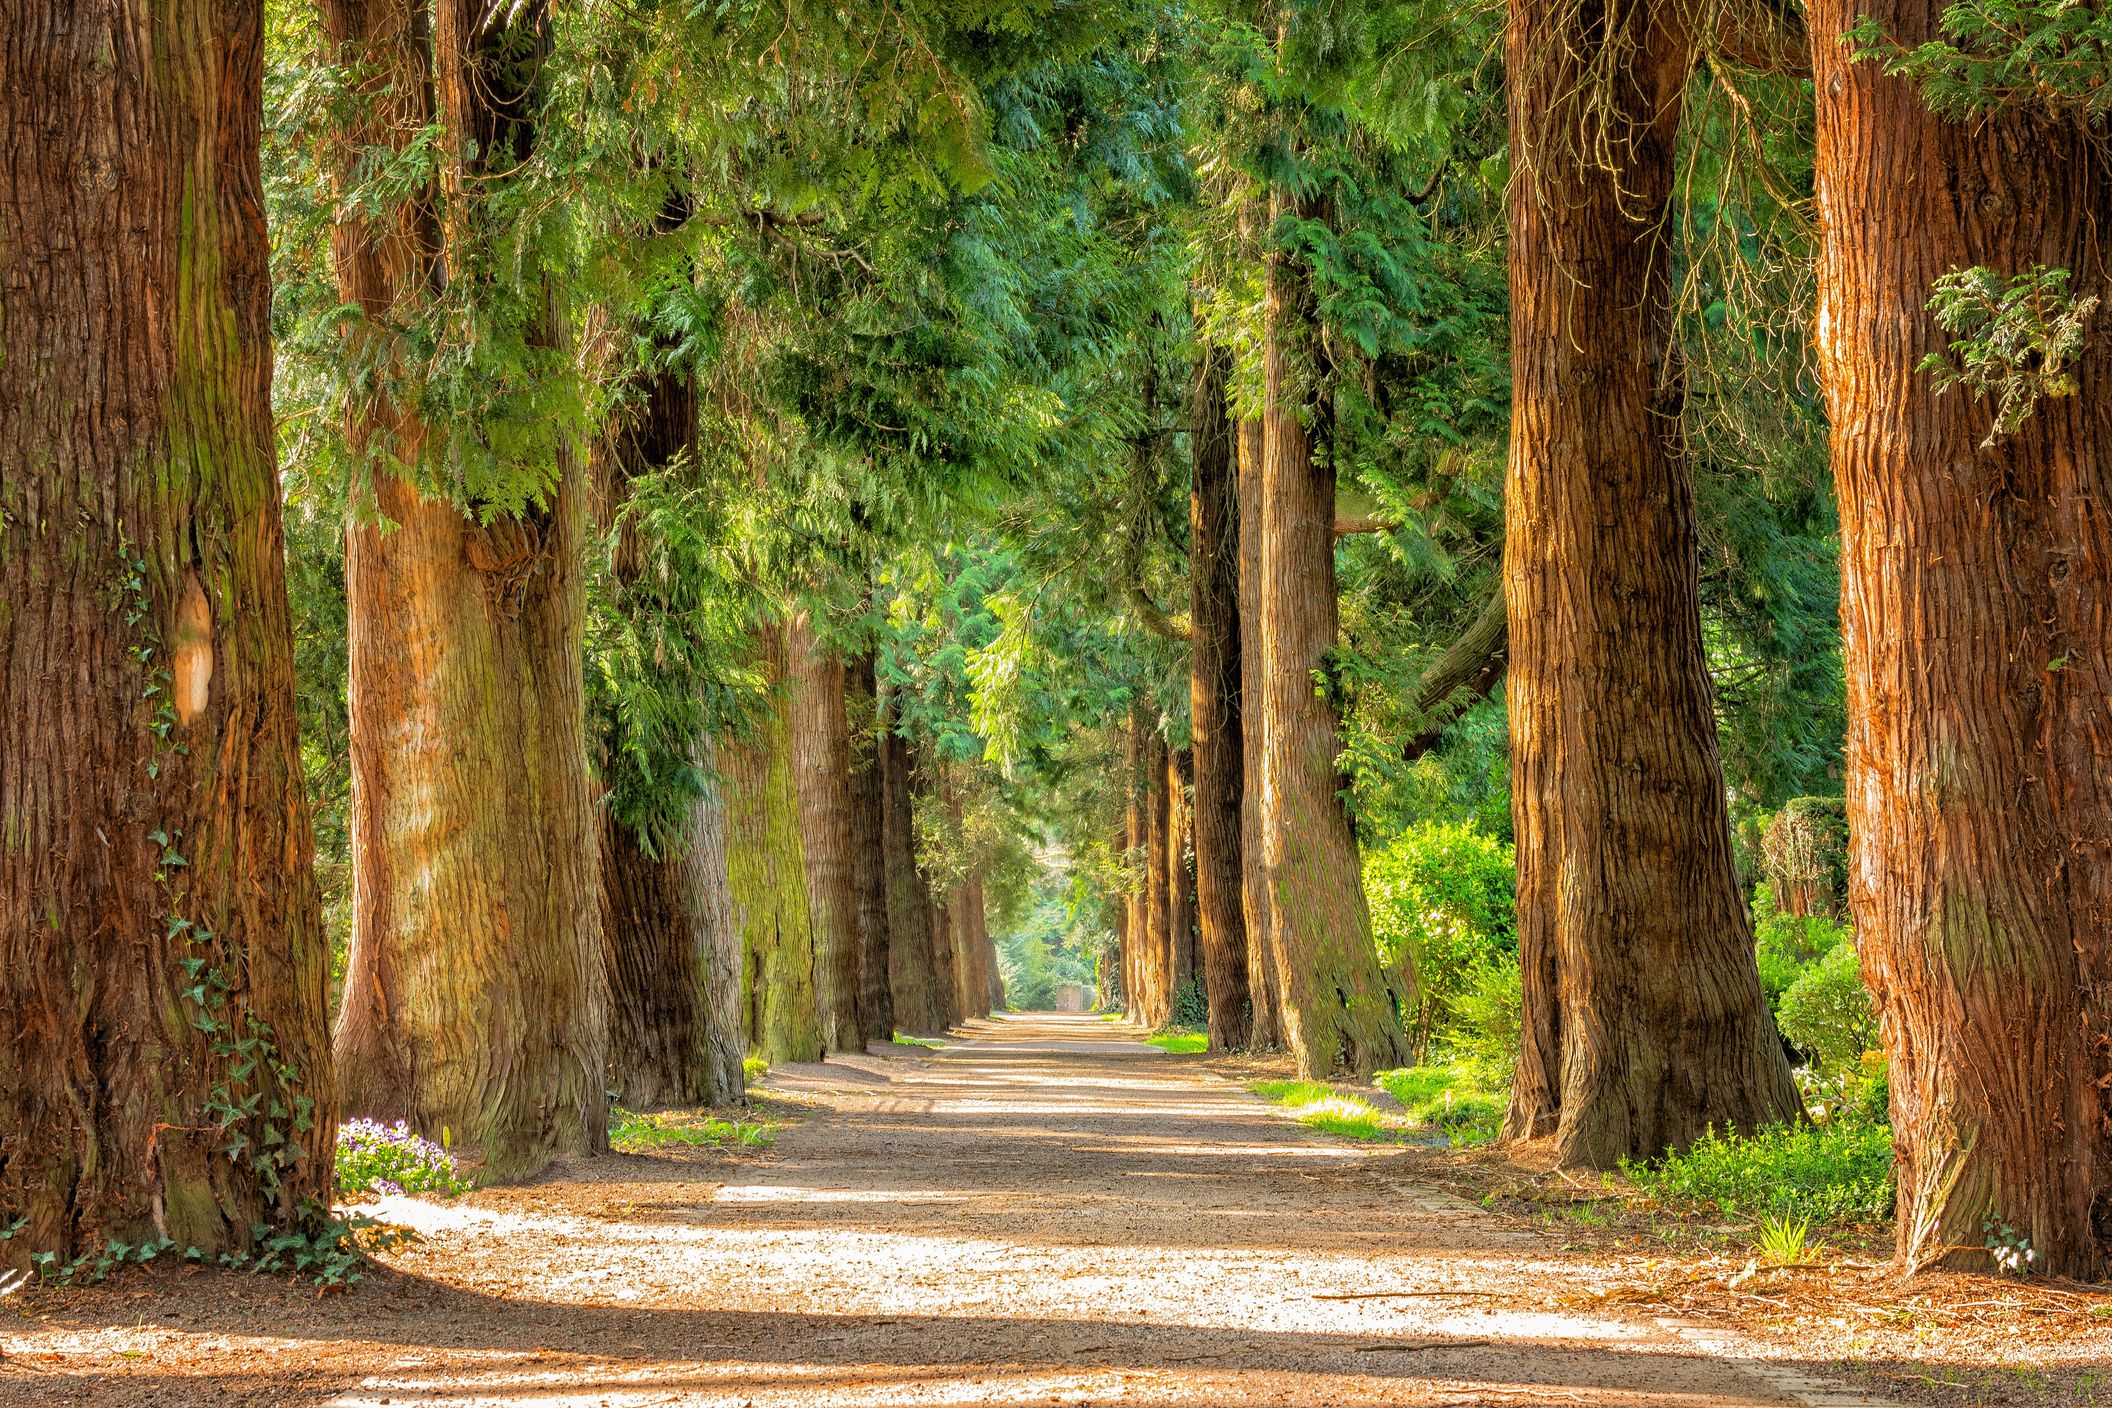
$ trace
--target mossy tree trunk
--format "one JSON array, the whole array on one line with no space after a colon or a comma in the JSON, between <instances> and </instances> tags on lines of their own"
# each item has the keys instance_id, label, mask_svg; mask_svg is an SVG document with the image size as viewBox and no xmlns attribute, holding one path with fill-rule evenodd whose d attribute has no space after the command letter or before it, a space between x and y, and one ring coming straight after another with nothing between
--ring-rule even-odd
<instances>
[{"instance_id":1,"label":"mossy tree trunk","mask_svg":"<svg viewBox=\"0 0 2112 1408\"><path fill-rule=\"evenodd\" d=\"M1260 419L1243 419L1238 424L1237 467L1238 608L1241 669L1239 703L1241 788L1240 811L1240 905L1246 936L1246 965L1249 1003L1247 1045L1254 1050L1273 1050L1281 1044L1281 981L1277 970L1263 845L1262 796L1267 717L1262 701L1261 539L1267 511L1263 485L1264 437Z\"/></svg>"},{"instance_id":2,"label":"mossy tree trunk","mask_svg":"<svg viewBox=\"0 0 2112 1408\"><path fill-rule=\"evenodd\" d=\"M800 820L813 931L816 995L823 1048L832 1051L860 1051L865 1047L865 1026L861 1011L863 942L854 860L850 735L846 707L846 673L842 660L822 647L803 612L790 623L791 732L797 775Z\"/></svg>"},{"instance_id":3,"label":"mossy tree trunk","mask_svg":"<svg viewBox=\"0 0 2112 1408\"><path fill-rule=\"evenodd\" d=\"M1917 366L1951 340L1926 308L1935 279L1974 266L2008 276L2065 268L2073 295L2109 295L2104 248L2112 197L2101 131L2026 110L1952 123L1932 115L1906 80L1851 61L1844 33L1867 14L1908 49L1938 38L1940 7L1889 0L1853 5L1827 0L1809 9L1818 100L1819 342L1842 527L1843 637L1848 687L1848 875L1863 969L1874 990L1889 1064L1898 1192L1896 1268L1988 1269L1984 1219L2009 1227L2038 1255L2029 1270L2092 1282L2112 1270L2112 783L2103 734L2112 663L2106 620L2112 545L2104 515L2112 497L2112 367L2101 328L2073 367L2075 394L2043 400L2017 430L1983 447L1994 409L1955 390L1943 396Z\"/></svg>"},{"instance_id":4,"label":"mossy tree trunk","mask_svg":"<svg viewBox=\"0 0 2112 1408\"><path fill-rule=\"evenodd\" d=\"M585 762L582 665L584 489L577 466L560 461L554 489L523 515L482 522L388 471L373 475L375 517L347 527L354 921L336 1040L346 1112L407 1122L429 1136L451 1131L479 1178L504 1181L533 1175L556 1152L589 1152L606 1146L606 985L599 938L592 794ZM455 243L477 222L475 186L525 159L535 135L529 121L546 16L530 5L489 26L462 0L435 5L429 42L421 13L331 2L323 18L334 45L387 59L385 108L410 124L377 129L382 140L402 140L423 114L422 64L431 64L431 118L439 124L450 233L439 244L420 200L370 222L341 222L333 236L339 286L374 326L386 326L396 306L431 293L445 254L460 274L476 261ZM380 398L349 408L355 447L411 465L431 459L427 431ZM549 323L530 334L547 342L557 334Z\"/></svg>"},{"instance_id":5,"label":"mossy tree trunk","mask_svg":"<svg viewBox=\"0 0 2112 1408\"><path fill-rule=\"evenodd\" d=\"M312 869L313 838L303 791L271 405L270 269L259 160L264 6L190 1L100 8L0 0L0 64L9 119L0 142L0 470L0 1126L0 1221L28 1220L0 1257L19 1268L32 1251L74 1255L163 1235L211 1253L251 1247L257 1222L284 1229L331 1196L336 1101L324 1010L328 951Z\"/></svg>"},{"instance_id":6,"label":"mossy tree trunk","mask_svg":"<svg viewBox=\"0 0 2112 1408\"><path fill-rule=\"evenodd\" d=\"M1400 1020L1401 997L1389 992L1375 950L1358 849L1339 795L1345 784L1335 768L1341 742L1337 705L1314 682L1336 642L1338 606L1334 551L1335 470L1325 439L1332 431L1332 405L1323 384L1303 385L1300 377L1323 378L1327 366L1308 272L1279 252L1268 260L1265 311L1264 520L1261 541L1262 711L1265 717L1262 838L1268 885L1270 938L1280 984L1282 1038L1306 1079L1324 1079L1339 1069L1361 1075L1407 1062L1409 1049ZM1297 209L1306 220L1324 220L1326 204L1313 199Z\"/></svg>"},{"instance_id":7,"label":"mossy tree trunk","mask_svg":"<svg viewBox=\"0 0 2112 1408\"><path fill-rule=\"evenodd\" d=\"M749 1049L769 1063L819 1061L824 1049L815 992L815 955L790 721L791 702L784 689L788 669L786 627L774 623L756 627L757 662L772 690L771 704L746 736L725 742L718 751L727 802L728 876L735 921L742 939L741 995Z\"/></svg>"},{"instance_id":8,"label":"mossy tree trunk","mask_svg":"<svg viewBox=\"0 0 2112 1408\"><path fill-rule=\"evenodd\" d=\"M853 864L861 943L861 1012L868 1041L890 1042L896 1024L891 977L884 820L883 777L874 655L869 651L847 664L846 711L850 721L852 752L850 783Z\"/></svg>"},{"instance_id":9,"label":"mossy tree trunk","mask_svg":"<svg viewBox=\"0 0 2112 1408\"><path fill-rule=\"evenodd\" d=\"M1514 401L1506 495L1505 583L1524 1038L1505 1133L1517 1139L1553 1135L1557 1159L1602 1167L1684 1146L1708 1128L1745 1130L1802 1112L1757 976L1748 907L1735 878L1699 607L1694 499L1680 434L1681 388L1664 240L1682 98L1694 58L1676 10L1636 3L1595 13L1538 0L1512 0L1507 44L1513 170L1510 204ZM1623 57L1606 72L1580 58L1608 46Z\"/></svg>"},{"instance_id":10,"label":"mossy tree trunk","mask_svg":"<svg viewBox=\"0 0 2112 1408\"><path fill-rule=\"evenodd\" d=\"M912 1034L932 1035L944 1030L933 971L931 919L925 891L916 863L917 839L911 789L912 754L909 740L896 731L888 697L881 694L879 746L882 785L884 860L889 940L889 973L896 1024Z\"/></svg>"},{"instance_id":11,"label":"mossy tree trunk","mask_svg":"<svg viewBox=\"0 0 2112 1408\"><path fill-rule=\"evenodd\" d=\"M1248 1044L1250 1003L1241 851L1244 778L1240 700L1239 543L1234 424L1229 397L1230 354L1225 348L1205 349L1193 396L1194 440L1190 517L1190 671L1195 879L1200 958L1209 1006L1209 1046L1212 1051L1232 1050Z\"/></svg>"}]
</instances>

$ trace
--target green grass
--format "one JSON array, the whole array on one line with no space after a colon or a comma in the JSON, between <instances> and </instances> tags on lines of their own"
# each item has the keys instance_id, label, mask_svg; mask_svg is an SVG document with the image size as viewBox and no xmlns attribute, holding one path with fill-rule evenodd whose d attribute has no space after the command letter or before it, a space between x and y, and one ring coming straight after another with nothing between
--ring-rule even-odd
<instances>
[{"instance_id":1,"label":"green grass","mask_svg":"<svg viewBox=\"0 0 2112 1408\"><path fill-rule=\"evenodd\" d=\"M1270 1081L1250 1085L1248 1090L1286 1108L1301 1124L1353 1139L1400 1141L1400 1132L1388 1117L1354 1094L1340 1093L1325 1083L1304 1081Z\"/></svg>"},{"instance_id":2,"label":"green grass","mask_svg":"<svg viewBox=\"0 0 2112 1408\"><path fill-rule=\"evenodd\" d=\"M1891 1215L1894 1198L1891 1131L1884 1124L1844 1119L1827 1125L1771 1126L1750 1138L1720 1137L1711 1129L1685 1151L1647 1165L1624 1163L1622 1169L1637 1187L1657 1198L1712 1205L1731 1217L1799 1216L1821 1223L1877 1223Z\"/></svg>"},{"instance_id":3,"label":"green grass","mask_svg":"<svg viewBox=\"0 0 2112 1408\"><path fill-rule=\"evenodd\" d=\"M1181 1030L1166 1030L1145 1038L1146 1043L1175 1054L1192 1054L1206 1051L1208 1046L1208 1035Z\"/></svg>"},{"instance_id":4,"label":"green grass","mask_svg":"<svg viewBox=\"0 0 2112 1408\"><path fill-rule=\"evenodd\" d=\"M774 1143L770 1124L720 1120L698 1111L673 1111L648 1114L633 1113L616 1106L612 1111L611 1146L627 1153L674 1145L689 1147L717 1147L722 1145L767 1146Z\"/></svg>"},{"instance_id":5,"label":"green grass","mask_svg":"<svg viewBox=\"0 0 2112 1408\"><path fill-rule=\"evenodd\" d=\"M1479 1144L1498 1137L1508 1102L1508 1088L1471 1063L1463 1061L1440 1061L1416 1067L1379 1072L1373 1081L1402 1105L1415 1123L1434 1126L1446 1132L1455 1144Z\"/></svg>"}]
</instances>

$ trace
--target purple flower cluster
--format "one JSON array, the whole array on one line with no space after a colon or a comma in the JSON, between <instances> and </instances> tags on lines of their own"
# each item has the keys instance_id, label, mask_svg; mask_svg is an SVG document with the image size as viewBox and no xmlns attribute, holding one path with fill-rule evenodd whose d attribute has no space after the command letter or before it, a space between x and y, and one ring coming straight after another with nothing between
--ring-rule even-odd
<instances>
[{"instance_id":1,"label":"purple flower cluster","mask_svg":"<svg viewBox=\"0 0 2112 1408\"><path fill-rule=\"evenodd\" d=\"M338 1128L336 1157L337 1187L341 1194L395 1195L411 1192L437 1192L447 1197L467 1189L469 1184L457 1176L450 1153L440 1145L414 1134L403 1120L389 1126L366 1118L343 1122Z\"/></svg>"}]
</instances>

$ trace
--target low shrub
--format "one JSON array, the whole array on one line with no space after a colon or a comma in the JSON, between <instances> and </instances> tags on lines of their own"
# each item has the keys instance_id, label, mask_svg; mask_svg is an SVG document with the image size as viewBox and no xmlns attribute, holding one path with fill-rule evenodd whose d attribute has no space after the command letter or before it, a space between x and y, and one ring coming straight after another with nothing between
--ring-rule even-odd
<instances>
[{"instance_id":1,"label":"low shrub","mask_svg":"<svg viewBox=\"0 0 2112 1408\"><path fill-rule=\"evenodd\" d=\"M1433 1045L1455 1016L1455 1005L1478 966L1515 949L1514 849L1466 824L1423 823L1409 827L1365 859L1365 878L1377 947L1403 998L1411 989L1417 996L1403 1016L1420 1057Z\"/></svg>"},{"instance_id":2,"label":"low shrub","mask_svg":"<svg viewBox=\"0 0 2112 1408\"><path fill-rule=\"evenodd\" d=\"M1797 1216L1830 1223L1876 1223L1891 1215L1894 1199L1892 1136L1887 1126L1845 1118L1826 1125L1773 1125L1750 1137L1720 1136L1712 1129L1684 1151L1646 1165L1623 1161L1622 1170L1638 1187L1656 1197L1715 1207L1728 1217Z\"/></svg>"},{"instance_id":3,"label":"low shrub","mask_svg":"<svg viewBox=\"0 0 2112 1408\"><path fill-rule=\"evenodd\" d=\"M338 1125L335 1164L337 1190L341 1194L391 1195L431 1191L448 1197L470 1189L471 1183L458 1177L448 1149L411 1133L403 1120L389 1126L369 1119L354 1119Z\"/></svg>"}]
</instances>

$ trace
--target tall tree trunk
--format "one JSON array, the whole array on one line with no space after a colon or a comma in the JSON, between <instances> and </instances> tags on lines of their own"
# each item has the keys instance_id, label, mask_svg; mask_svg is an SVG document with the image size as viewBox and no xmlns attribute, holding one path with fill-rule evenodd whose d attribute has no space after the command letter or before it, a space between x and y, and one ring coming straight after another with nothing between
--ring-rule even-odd
<instances>
[{"instance_id":1,"label":"tall tree trunk","mask_svg":"<svg viewBox=\"0 0 2112 1408\"><path fill-rule=\"evenodd\" d=\"M1504 563L1511 658L1508 686L1525 1034L1505 1132L1512 1138L1553 1135L1559 1160L1603 1166L1684 1146L1708 1127L1745 1130L1802 1112L1758 982L1749 912L1736 882L1697 601L1698 561L1692 490L1679 429L1681 386L1668 299L1664 214L1673 183L1674 144L1691 57L1674 11L1634 2L1597 18L1542 0L1512 0L1508 40L1514 181L1510 201L1514 392ZM1579 59L1610 43L1625 56L1608 75ZM1585 163L1587 151L1618 170Z\"/></svg>"},{"instance_id":2,"label":"tall tree trunk","mask_svg":"<svg viewBox=\"0 0 2112 1408\"><path fill-rule=\"evenodd\" d=\"M888 697L882 693L880 747L883 800L883 831L889 939L889 970L896 1024L914 1034L934 1035L944 1030L934 983L931 922L924 888L916 864L917 842L911 791L912 753L909 740L896 732Z\"/></svg>"},{"instance_id":3,"label":"tall tree trunk","mask_svg":"<svg viewBox=\"0 0 2112 1408\"><path fill-rule=\"evenodd\" d=\"M1276 967L1262 829L1262 779L1265 759L1266 715L1262 702L1261 545L1267 505L1263 491L1264 435L1260 419L1243 419L1238 426L1238 619L1241 666L1239 704L1241 786L1240 811L1240 908L1246 934L1246 965L1249 999L1247 1045L1254 1050L1272 1050L1282 1043L1280 979Z\"/></svg>"},{"instance_id":4,"label":"tall tree trunk","mask_svg":"<svg viewBox=\"0 0 2112 1408\"><path fill-rule=\"evenodd\" d=\"M852 756L850 778L853 872L861 940L861 1012L868 1042L891 1042L896 1023L891 979L884 822L883 777L874 655L870 650L847 665L846 711L851 727Z\"/></svg>"},{"instance_id":5,"label":"tall tree trunk","mask_svg":"<svg viewBox=\"0 0 2112 1408\"><path fill-rule=\"evenodd\" d=\"M1170 961L1170 982L1173 990L1203 980L1197 964L1196 911L1192 858L1192 817L1188 796L1193 764L1189 750L1167 750L1168 839L1167 854Z\"/></svg>"},{"instance_id":6,"label":"tall tree trunk","mask_svg":"<svg viewBox=\"0 0 2112 1408\"><path fill-rule=\"evenodd\" d=\"M584 487L574 464L558 463L556 487L524 516L480 523L394 474L374 473L374 519L347 527L354 915L345 991L335 1038L346 1112L406 1121L423 1133L453 1132L480 1178L505 1181L535 1174L555 1151L586 1152L606 1146L606 984L600 949L592 795L585 760L582 669ZM544 14L534 5L486 27L462 0L436 5L429 47L409 12L331 4L324 19L333 42L393 60L391 106L416 107L420 51L431 54L448 223L441 240L461 278L476 263L464 250L477 215L469 185L488 163L500 170L523 158L534 133L520 118L536 75L512 45L540 52ZM440 257L409 213L372 225L341 222L334 235L339 286L379 326L432 275ZM433 461L425 430L379 399L350 408L355 446L411 464ZM548 321L530 334L547 342L558 333Z\"/></svg>"},{"instance_id":7,"label":"tall tree trunk","mask_svg":"<svg viewBox=\"0 0 2112 1408\"><path fill-rule=\"evenodd\" d=\"M0 1053L0 1217L28 1219L3 1257L19 1269L32 1251L73 1255L161 1234L211 1252L251 1247L255 1222L286 1229L331 1198L336 1099L324 1011L327 963L294 711L293 660L271 408L270 270L259 164L264 7L230 3L86 8L37 0L0 0L8 122L0 137L0 450Z\"/></svg>"},{"instance_id":8,"label":"tall tree trunk","mask_svg":"<svg viewBox=\"0 0 2112 1408\"><path fill-rule=\"evenodd\" d=\"M693 801L671 835L650 847L634 829L617 821L606 803L597 808L599 925L609 991L608 1086L628 1108L731 1103L741 1098L743 1037L738 1025L738 936L731 923L722 801L715 791ZM632 477L695 457L699 406L693 379L683 373L641 372L634 380L635 401L592 458L596 528L605 534L617 528ZM617 541L612 572L624 596L614 609L633 609L644 545L634 525L624 523ZM713 989L715 971L735 986L732 1000ZM708 758L712 740L700 735L692 751ZM679 221L672 210L660 220L663 231ZM731 1027L721 1025L720 1011L734 1014Z\"/></svg>"},{"instance_id":9,"label":"tall tree trunk","mask_svg":"<svg viewBox=\"0 0 2112 1408\"><path fill-rule=\"evenodd\" d=\"M1847 677L1851 904L1890 1064L1898 1191L1897 1266L1987 1267L1983 1219L2012 1227L2038 1255L2030 1270L2095 1281L2112 1261L2112 810L2099 727L2112 676L2106 625L2109 479L2101 453L2112 441L2112 369L2099 336L2076 366L2077 394L2043 401L2017 431L1981 449L1993 409L1959 394L1938 397L1917 364L1949 341L1925 308L1933 281L1953 268L1985 267L2006 278L2042 267L2072 271L2071 292L2108 295L2102 242L2112 203L2100 138L2068 122L2017 114L1946 123L1876 64L1851 64L1840 36L1866 12L1908 48L1936 38L1939 7L1891 0L1855 7L1829 0L1810 9L1818 103L1818 201L1823 223L1819 325L1842 527L1843 633Z\"/></svg>"},{"instance_id":10,"label":"tall tree trunk","mask_svg":"<svg viewBox=\"0 0 2112 1408\"><path fill-rule=\"evenodd\" d=\"M742 1001L749 1048L769 1063L818 1061L824 1052L815 992L815 951L789 714L792 705L781 690L788 670L786 627L766 624L755 631L758 660L773 694L767 711L746 737L725 743L719 751L727 798L729 887L742 943Z\"/></svg>"},{"instance_id":11,"label":"tall tree trunk","mask_svg":"<svg viewBox=\"0 0 2112 1408\"><path fill-rule=\"evenodd\" d=\"M1194 435L1190 554L1191 678L1194 854L1200 954L1209 1007L1209 1050L1224 1051L1246 1046L1250 1033L1248 961L1242 887L1241 810L1244 787L1240 701L1239 531L1235 487L1233 419L1229 395L1230 352L1214 345L1204 352L1193 397Z\"/></svg>"},{"instance_id":12,"label":"tall tree trunk","mask_svg":"<svg viewBox=\"0 0 2112 1408\"><path fill-rule=\"evenodd\" d=\"M854 871L850 777L851 752L846 709L845 669L841 660L820 647L806 613L799 613L789 626L792 734L814 946L815 986L822 1045L827 1051L863 1051L866 1033L861 1012L863 943Z\"/></svg>"},{"instance_id":13,"label":"tall tree trunk","mask_svg":"<svg viewBox=\"0 0 2112 1408\"><path fill-rule=\"evenodd\" d=\"M1174 979L1172 970L1171 889L1168 862L1170 818L1167 783L1168 767L1166 742L1155 726L1147 728L1144 738L1143 808L1145 856L1144 910L1147 998L1146 1019L1154 1029L1170 1021Z\"/></svg>"},{"instance_id":14,"label":"tall tree trunk","mask_svg":"<svg viewBox=\"0 0 2112 1408\"><path fill-rule=\"evenodd\" d=\"M1378 961L1355 838L1339 797L1339 718L1334 701L1316 691L1313 678L1336 643L1338 607L1334 557L1335 470L1324 438L1332 431L1332 405L1324 385L1300 386L1292 369L1294 360L1320 378L1325 366L1308 272L1276 253L1267 269L1263 493L1266 501L1261 545L1262 705L1266 720L1262 798L1263 857L1267 872L1271 938L1280 983L1282 1035L1306 1079L1323 1079L1339 1068L1361 1075L1407 1062L1409 1049L1400 1021L1403 996L1389 992ZM1315 200L1298 211L1306 220L1324 219L1325 205Z\"/></svg>"}]
</instances>

